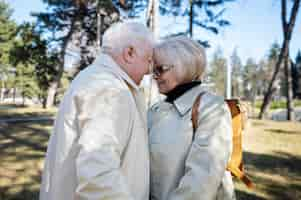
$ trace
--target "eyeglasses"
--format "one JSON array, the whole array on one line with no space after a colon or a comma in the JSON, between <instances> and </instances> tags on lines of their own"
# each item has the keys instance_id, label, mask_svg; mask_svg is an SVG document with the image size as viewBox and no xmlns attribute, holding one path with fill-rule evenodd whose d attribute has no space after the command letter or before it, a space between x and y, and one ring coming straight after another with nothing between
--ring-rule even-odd
<instances>
[{"instance_id":1,"label":"eyeglasses","mask_svg":"<svg viewBox=\"0 0 301 200\"><path fill-rule=\"evenodd\" d=\"M153 73L155 76L159 76L168 71L174 67L173 65L161 65L154 67L153 72Z\"/></svg>"}]
</instances>

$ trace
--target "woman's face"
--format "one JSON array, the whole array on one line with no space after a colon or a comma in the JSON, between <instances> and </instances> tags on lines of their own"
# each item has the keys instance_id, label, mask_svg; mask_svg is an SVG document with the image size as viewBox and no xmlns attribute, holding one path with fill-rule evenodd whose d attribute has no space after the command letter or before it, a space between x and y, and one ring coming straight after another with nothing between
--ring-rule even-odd
<instances>
[{"instance_id":1,"label":"woman's face","mask_svg":"<svg viewBox=\"0 0 301 200\"><path fill-rule=\"evenodd\" d=\"M173 89L180 84L180 82L177 77L176 71L174 65L168 63L160 60L156 60L155 63L153 71L153 76L156 81L157 82L160 93L165 94L172 90Z\"/></svg>"}]
</instances>

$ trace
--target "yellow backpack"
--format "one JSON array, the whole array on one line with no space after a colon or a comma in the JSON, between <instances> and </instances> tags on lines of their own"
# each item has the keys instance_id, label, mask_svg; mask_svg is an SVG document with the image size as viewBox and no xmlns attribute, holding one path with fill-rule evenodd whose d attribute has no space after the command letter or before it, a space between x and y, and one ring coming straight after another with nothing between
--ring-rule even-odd
<instances>
[{"instance_id":1,"label":"yellow backpack","mask_svg":"<svg viewBox=\"0 0 301 200\"><path fill-rule=\"evenodd\" d=\"M254 186L253 185L252 181L248 178L244 172L243 163L242 137L242 135L247 116L246 115L246 111L239 100L237 99L230 99L224 101L228 104L232 117L232 123L233 135L232 139L233 143L233 148L230 160L227 166L227 170L231 172L232 176L233 176L241 180L247 187L251 188ZM196 133L195 132L198 127L197 118L198 120L198 109L200 101L200 99L203 93L201 93L197 98L192 108L192 116L191 116L193 128L193 132Z\"/></svg>"}]
</instances>

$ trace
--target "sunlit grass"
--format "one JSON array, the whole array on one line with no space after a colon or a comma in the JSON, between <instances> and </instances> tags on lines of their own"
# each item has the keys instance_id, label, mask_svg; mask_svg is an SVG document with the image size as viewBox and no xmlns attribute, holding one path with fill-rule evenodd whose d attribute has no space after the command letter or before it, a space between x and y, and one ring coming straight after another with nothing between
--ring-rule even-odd
<instances>
[{"instance_id":1,"label":"sunlit grass","mask_svg":"<svg viewBox=\"0 0 301 200\"><path fill-rule=\"evenodd\" d=\"M37 199L40 182L40 176L43 165L43 161L50 132L52 125L52 120L47 122L23 123L6 124L4 123L0 124L0 199L6 200L15 199L33 200Z\"/></svg>"},{"instance_id":2,"label":"sunlit grass","mask_svg":"<svg viewBox=\"0 0 301 200\"><path fill-rule=\"evenodd\" d=\"M301 165L301 122L279 122L264 120L249 120L247 131L244 133L245 165L246 171L255 183L255 189L248 189L240 182L235 183L238 199L247 200L276 199L282 200L297 199L301 199L301 170L299 169ZM0 123L0 200L37 200L40 183L40 177L47 144L53 123L50 119L49 121L24 123ZM0 107L0 117L2 118L4 110L9 118L23 116L45 116L45 113L51 115L55 114L55 109L49 112L45 111L40 108L19 108L11 107L9 111ZM29 115L22 115L27 112Z\"/></svg>"},{"instance_id":3,"label":"sunlit grass","mask_svg":"<svg viewBox=\"0 0 301 200\"><path fill-rule=\"evenodd\" d=\"M301 151L300 147L301 141L301 122L278 122L270 121L250 120L250 125L244 136L244 147L245 151L244 155L246 171L254 181L256 187L253 189L248 189L241 183L237 181L236 186L240 199L277 199L281 200L294 199L301 199L301 172L299 168L301 164Z\"/></svg>"},{"instance_id":4,"label":"sunlit grass","mask_svg":"<svg viewBox=\"0 0 301 200\"><path fill-rule=\"evenodd\" d=\"M57 109L56 107L51 108L47 109L43 109L42 107L38 106L31 106L29 107L25 106L25 107L12 104L0 104L0 117L1 119L6 118L23 117L27 117L42 116L40 115L47 116L52 116L56 113Z\"/></svg>"}]
</instances>

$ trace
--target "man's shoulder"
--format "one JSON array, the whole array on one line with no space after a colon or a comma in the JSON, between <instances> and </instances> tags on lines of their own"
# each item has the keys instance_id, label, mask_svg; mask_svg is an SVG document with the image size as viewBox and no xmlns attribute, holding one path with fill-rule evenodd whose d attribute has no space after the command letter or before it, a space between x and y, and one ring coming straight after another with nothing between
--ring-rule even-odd
<instances>
[{"instance_id":1,"label":"man's shoulder","mask_svg":"<svg viewBox=\"0 0 301 200\"><path fill-rule=\"evenodd\" d=\"M106 89L123 90L127 89L125 81L120 77L116 74L115 74L111 71L107 70L101 66L97 66L91 65L78 74L77 76L72 82L70 86L71 90L76 91L81 93L97 91Z\"/></svg>"}]
</instances>

